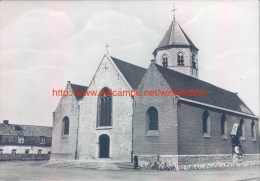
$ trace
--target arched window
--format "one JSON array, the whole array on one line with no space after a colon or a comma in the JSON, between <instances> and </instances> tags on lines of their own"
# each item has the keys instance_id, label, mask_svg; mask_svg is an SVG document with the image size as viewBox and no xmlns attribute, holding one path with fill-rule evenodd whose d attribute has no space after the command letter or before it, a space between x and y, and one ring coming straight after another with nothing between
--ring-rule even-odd
<instances>
[{"instance_id":1,"label":"arched window","mask_svg":"<svg viewBox=\"0 0 260 181\"><path fill-rule=\"evenodd\" d=\"M237 136L241 137L242 140L245 140L245 127L243 118L241 118L240 121L239 127L240 131L239 129L240 135Z\"/></svg>"},{"instance_id":2,"label":"arched window","mask_svg":"<svg viewBox=\"0 0 260 181\"><path fill-rule=\"evenodd\" d=\"M69 133L69 119L66 115L63 119L62 124L62 135L68 135Z\"/></svg>"},{"instance_id":3,"label":"arched window","mask_svg":"<svg viewBox=\"0 0 260 181\"><path fill-rule=\"evenodd\" d=\"M254 120L253 119L251 123L251 127L252 139L255 140L256 140L256 128Z\"/></svg>"},{"instance_id":4,"label":"arched window","mask_svg":"<svg viewBox=\"0 0 260 181\"><path fill-rule=\"evenodd\" d=\"M207 110L205 110L203 114L203 136L208 137L210 136L210 118L209 114Z\"/></svg>"},{"instance_id":5,"label":"arched window","mask_svg":"<svg viewBox=\"0 0 260 181\"><path fill-rule=\"evenodd\" d=\"M163 67L168 67L168 59L167 54L163 54L162 58L163 60L162 65L163 63Z\"/></svg>"},{"instance_id":6,"label":"arched window","mask_svg":"<svg viewBox=\"0 0 260 181\"><path fill-rule=\"evenodd\" d=\"M158 112L156 108L154 107L150 107L147 111L146 115L148 123L148 130L158 130Z\"/></svg>"},{"instance_id":7,"label":"arched window","mask_svg":"<svg viewBox=\"0 0 260 181\"><path fill-rule=\"evenodd\" d=\"M227 138L227 122L225 114L222 114L221 119L221 130L222 138Z\"/></svg>"},{"instance_id":8,"label":"arched window","mask_svg":"<svg viewBox=\"0 0 260 181\"><path fill-rule=\"evenodd\" d=\"M182 52L179 52L177 56L177 58L178 66L182 65L183 67L184 63L184 59L183 56L184 56Z\"/></svg>"},{"instance_id":9,"label":"arched window","mask_svg":"<svg viewBox=\"0 0 260 181\"><path fill-rule=\"evenodd\" d=\"M98 116L97 125L98 127L107 126L112 126L111 121L112 123L112 98L110 89L106 88L103 88L100 92L98 99Z\"/></svg>"}]
</instances>

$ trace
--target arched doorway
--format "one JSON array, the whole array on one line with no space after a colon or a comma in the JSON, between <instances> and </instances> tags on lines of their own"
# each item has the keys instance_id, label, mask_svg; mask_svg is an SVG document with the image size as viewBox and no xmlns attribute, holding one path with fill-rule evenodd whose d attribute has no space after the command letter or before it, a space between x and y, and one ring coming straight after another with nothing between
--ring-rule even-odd
<instances>
[{"instance_id":1,"label":"arched doorway","mask_svg":"<svg viewBox=\"0 0 260 181\"><path fill-rule=\"evenodd\" d=\"M109 158L109 153L110 143L110 139L108 135L104 134L102 135L100 135L99 138L99 158Z\"/></svg>"}]
</instances>

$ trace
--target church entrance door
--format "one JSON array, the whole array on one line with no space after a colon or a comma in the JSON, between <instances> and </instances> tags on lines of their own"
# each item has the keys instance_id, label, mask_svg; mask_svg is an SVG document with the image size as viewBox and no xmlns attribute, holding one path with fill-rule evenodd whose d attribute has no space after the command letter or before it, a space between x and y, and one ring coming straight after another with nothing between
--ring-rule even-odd
<instances>
[{"instance_id":1,"label":"church entrance door","mask_svg":"<svg viewBox=\"0 0 260 181\"><path fill-rule=\"evenodd\" d=\"M99 158L109 158L109 154L110 140L109 136L105 134L101 135L100 134L99 141Z\"/></svg>"}]
</instances>

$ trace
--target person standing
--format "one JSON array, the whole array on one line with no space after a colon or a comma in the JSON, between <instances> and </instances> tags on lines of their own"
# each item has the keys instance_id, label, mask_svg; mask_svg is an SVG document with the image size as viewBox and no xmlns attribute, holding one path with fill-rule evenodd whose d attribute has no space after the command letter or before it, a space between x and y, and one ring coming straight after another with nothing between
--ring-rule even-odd
<instances>
[{"instance_id":1,"label":"person standing","mask_svg":"<svg viewBox=\"0 0 260 181\"><path fill-rule=\"evenodd\" d=\"M134 157L134 169L137 169L138 165L138 154L136 153Z\"/></svg>"}]
</instances>

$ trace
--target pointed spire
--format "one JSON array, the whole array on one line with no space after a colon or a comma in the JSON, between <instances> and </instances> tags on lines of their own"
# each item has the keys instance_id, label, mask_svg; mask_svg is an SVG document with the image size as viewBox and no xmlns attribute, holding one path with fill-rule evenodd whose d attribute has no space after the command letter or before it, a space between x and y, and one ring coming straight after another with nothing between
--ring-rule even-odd
<instances>
[{"instance_id":1,"label":"pointed spire","mask_svg":"<svg viewBox=\"0 0 260 181\"><path fill-rule=\"evenodd\" d=\"M105 46L106 50L106 53L109 54L108 49L109 45L108 42Z\"/></svg>"},{"instance_id":2,"label":"pointed spire","mask_svg":"<svg viewBox=\"0 0 260 181\"><path fill-rule=\"evenodd\" d=\"M173 4L173 10L170 12L173 12L173 19L171 29L171 33L169 43L171 45L173 41L173 35L175 23L175 10L176 12L177 8L175 8L175 1Z\"/></svg>"},{"instance_id":3,"label":"pointed spire","mask_svg":"<svg viewBox=\"0 0 260 181\"><path fill-rule=\"evenodd\" d=\"M167 46L172 45L189 45L194 46L193 44L184 32L177 22L177 21L173 22L172 22L168 30L164 36L158 47L158 48Z\"/></svg>"},{"instance_id":4,"label":"pointed spire","mask_svg":"<svg viewBox=\"0 0 260 181\"><path fill-rule=\"evenodd\" d=\"M192 47L198 50L198 48L197 48L186 34L178 23L176 19L175 15L177 8L175 8L175 2L173 5L173 10L170 12L173 12L173 19L170 26L167 31L160 43L158 47L154 50L153 54L155 55L158 50L159 49L171 46L185 46Z\"/></svg>"},{"instance_id":5,"label":"pointed spire","mask_svg":"<svg viewBox=\"0 0 260 181\"><path fill-rule=\"evenodd\" d=\"M196 47L183 30L180 26L176 20L173 20L169 28L161 41L158 47L156 49L161 48L169 46L181 45L195 47L193 48L197 49Z\"/></svg>"}]
</instances>

